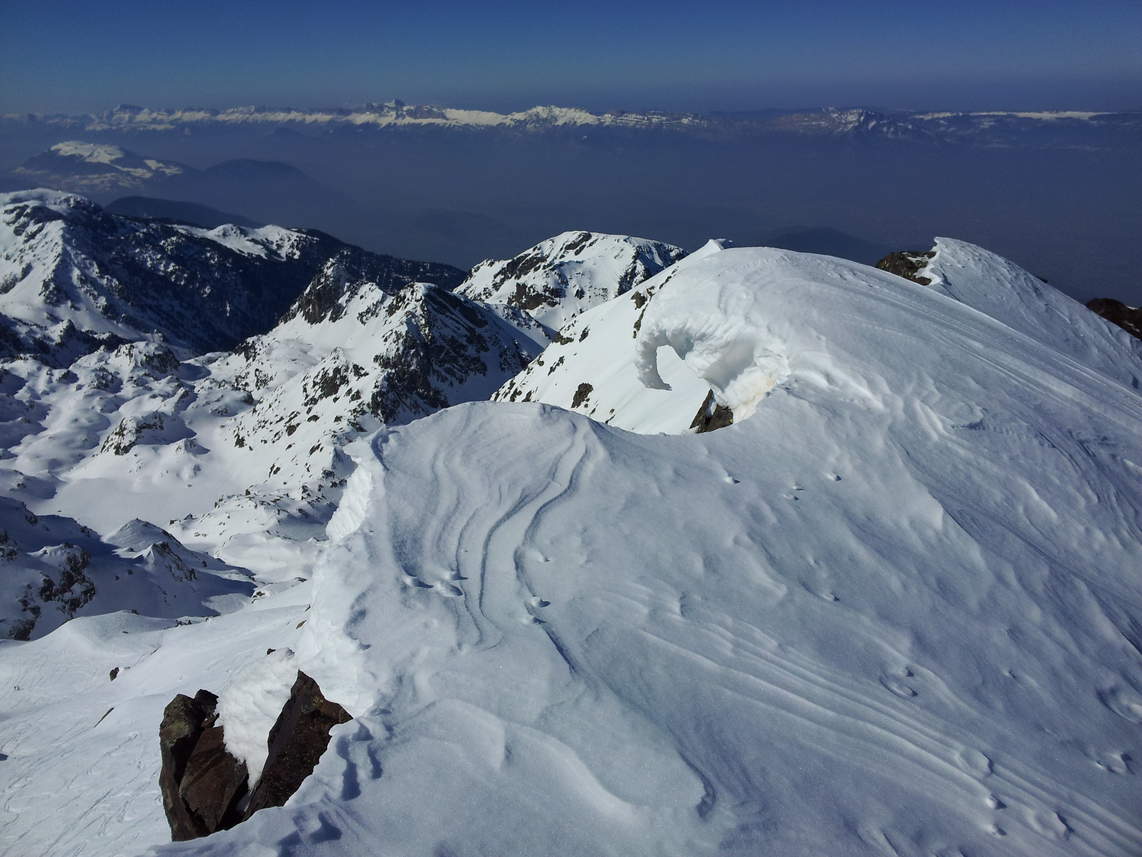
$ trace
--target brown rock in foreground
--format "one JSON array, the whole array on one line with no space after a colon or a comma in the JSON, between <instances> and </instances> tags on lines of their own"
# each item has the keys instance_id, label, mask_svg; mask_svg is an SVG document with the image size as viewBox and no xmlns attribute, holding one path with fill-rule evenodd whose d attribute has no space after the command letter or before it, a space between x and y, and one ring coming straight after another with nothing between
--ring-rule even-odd
<instances>
[{"instance_id":1,"label":"brown rock in foreground","mask_svg":"<svg viewBox=\"0 0 1142 857\"><path fill-rule=\"evenodd\" d=\"M690 426L697 433L710 432L733 424L733 413L731 409L716 402L712 389L700 407Z\"/></svg>"},{"instance_id":2,"label":"brown rock in foreground","mask_svg":"<svg viewBox=\"0 0 1142 857\"><path fill-rule=\"evenodd\" d=\"M338 704L326 699L315 681L300 670L290 696L269 735L269 754L258 783L252 793L245 811L245 818L263 808L283 805L313 770L328 745L332 727L351 719L350 715Z\"/></svg>"},{"instance_id":3,"label":"brown rock in foreground","mask_svg":"<svg viewBox=\"0 0 1142 857\"><path fill-rule=\"evenodd\" d=\"M268 736L269 754L258 783L248 797L248 773L245 763L234 758L225 748L223 726L217 724L217 696L200 689L193 699L180 693L167 705L160 729L161 768L160 787L173 841L193 839L235 826L260 809L283 805L313 770L328 745L332 727L352 719L341 706L326 699L313 679L299 671L288 700Z\"/></svg>"},{"instance_id":4,"label":"brown rock in foreground","mask_svg":"<svg viewBox=\"0 0 1142 857\"><path fill-rule=\"evenodd\" d=\"M242 819L237 806L247 791L247 768L224 749L222 728L215 725L217 697L208 691L199 690L193 699L180 694L166 707L160 730L161 771L160 784L164 806L174 841L188 840L231 827Z\"/></svg>"}]
</instances>

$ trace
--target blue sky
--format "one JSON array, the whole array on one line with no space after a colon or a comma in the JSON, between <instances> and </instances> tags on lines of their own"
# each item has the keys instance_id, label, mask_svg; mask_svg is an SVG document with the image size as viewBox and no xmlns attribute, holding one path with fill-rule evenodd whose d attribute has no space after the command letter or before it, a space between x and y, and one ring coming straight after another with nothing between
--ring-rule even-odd
<instances>
[{"instance_id":1,"label":"blue sky","mask_svg":"<svg viewBox=\"0 0 1142 857\"><path fill-rule=\"evenodd\" d=\"M0 112L102 109L123 102L158 106L260 104L307 106L350 104L399 96L407 101L509 109L540 103L578 104L592 108L733 109L841 104L962 109L1068 107L1104 109L1142 107L1142 4L1139 0L908 2L661 2L494 3L441 0L433 4L274 2L83 2L6 3L0 19Z\"/></svg>"}]
</instances>

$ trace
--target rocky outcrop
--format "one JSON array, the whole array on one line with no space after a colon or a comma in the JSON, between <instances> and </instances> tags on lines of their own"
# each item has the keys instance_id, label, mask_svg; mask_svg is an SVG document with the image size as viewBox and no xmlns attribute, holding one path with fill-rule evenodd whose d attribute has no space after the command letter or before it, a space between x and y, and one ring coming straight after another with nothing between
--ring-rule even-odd
<instances>
[{"instance_id":1,"label":"rocky outcrop","mask_svg":"<svg viewBox=\"0 0 1142 857\"><path fill-rule=\"evenodd\" d=\"M249 793L247 765L226 750L223 726L218 724L217 695L201 689L194 697L178 694L166 707L160 730L160 787L173 841L193 839L235 826L261 809L283 805L313 770L328 745L332 727L352 719L341 706L326 699L314 679L299 671L291 692L268 737L268 757L257 784Z\"/></svg>"},{"instance_id":2,"label":"rocky outcrop","mask_svg":"<svg viewBox=\"0 0 1142 857\"><path fill-rule=\"evenodd\" d=\"M222 727L216 725L217 696L200 689L193 699L180 693L167 705L160 729L161 772L160 783L164 807L174 841L193 839L233 826L243 819L238 805L247 791L247 766L226 752Z\"/></svg>"},{"instance_id":3,"label":"rocky outcrop","mask_svg":"<svg viewBox=\"0 0 1142 857\"><path fill-rule=\"evenodd\" d=\"M1142 307L1132 307L1114 299L1106 298L1094 298L1086 304L1087 308L1136 337L1142 340Z\"/></svg>"},{"instance_id":4,"label":"rocky outcrop","mask_svg":"<svg viewBox=\"0 0 1142 857\"><path fill-rule=\"evenodd\" d=\"M876 263L877 268L913 281L922 285L930 285L932 281L930 277L925 276L920 273L926 268L928 263L935 255L934 251L921 252L917 251L898 251L887 255Z\"/></svg>"},{"instance_id":5,"label":"rocky outcrop","mask_svg":"<svg viewBox=\"0 0 1142 857\"><path fill-rule=\"evenodd\" d=\"M269 754L260 778L252 793L245 812L245 818L264 808L283 805L313 770L328 745L332 728L351 719L350 715L338 704L326 699L315 681L300 670L289 697L268 737Z\"/></svg>"},{"instance_id":6,"label":"rocky outcrop","mask_svg":"<svg viewBox=\"0 0 1142 857\"><path fill-rule=\"evenodd\" d=\"M705 433L729 426L733 423L733 413L731 409L717 402L712 391L710 391L691 423L690 428L696 433Z\"/></svg>"}]
</instances>

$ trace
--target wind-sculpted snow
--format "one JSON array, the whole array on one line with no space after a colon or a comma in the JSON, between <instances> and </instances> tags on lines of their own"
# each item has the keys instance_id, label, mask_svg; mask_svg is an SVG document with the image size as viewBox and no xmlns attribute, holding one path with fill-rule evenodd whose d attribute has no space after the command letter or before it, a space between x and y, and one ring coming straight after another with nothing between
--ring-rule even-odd
<instances>
[{"instance_id":1,"label":"wind-sculpted snow","mask_svg":"<svg viewBox=\"0 0 1142 857\"><path fill-rule=\"evenodd\" d=\"M842 260L764 249L725 250L715 243L570 323L502 401L462 404L357 441L328 528L295 497L253 491L182 527L267 572L242 610L181 626L124 614L77 618L38 641L0 644L5 719L0 724L0 826L14 854L92 857L139 853L221 855L679 855L1124 855L1142 852L1137 765L1142 714L1137 547L1142 540L1142 396L1074 346L1100 318L1076 316L1072 341L1032 335L963 297L1025 283L965 244L980 264L954 295ZM205 840L166 845L154 731L171 696L207 687L230 699L237 751L250 757L281 693L288 665L308 673L356 719L334 729L327 753L291 801ZM245 356L212 356L181 367L205 373L199 382L161 376L161 348L117 350L104 389L71 391L103 425L84 430L99 439L126 417L166 409L196 430L215 467L241 474L245 454L264 467L280 450L226 450L224 440L242 403L225 381ZM387 300L366 288L327 291L337 309L314 326L316 360L273 337L297 365L276 361L273 387L304 377L338 345L348 367L371 341L343 334ZM196 556L151 525L132 521L106 540L139 564ZM736 411L734 424L707 435L682 433L709 389ZM104 467L150 460L146 435L131 451L83 463L92 486L129 484ZM1 388L49 387L59 370L13 365ZM585 415L518 399L534 391L579 400ZM428 309L429 287L406 286L404 310ZM471 307L458 298L439 323L453 333ZM1116 338L1089 353L1117 366ZM148 371L166 378L162 395L146 393ZM200 398L184 409L173 401L190 384ZM310 325L299 311L277 333ZM19 462L49 461L48 443ZM18 490L44 490L33 475Z\"/></svg>"},{"instance_id":2,"label":"wind-sculpted snow","mask_svg":"<svg viewBox=\"0 0 1142 857\"><path fill-rule=\"evenodd\" d=\"M163 854L372 853L861 855L910 854L1126 855L1142 850L1135 765L1142 710L1136 624L1142 593L1133 562L1139 540L1142 399L1130 388L933 290L839 260L765 250L728 250L691 265L650 303L638 341L666 343L751 416L710 435L640 437L547 405L475 403L379 434L355 450L358 462L314 575L311 605L297 647L299 664L355 716L290 805L207 841L158 849ZM781 354L779 381L758 401L750 376Z\"/></svg>"}]
</instances>

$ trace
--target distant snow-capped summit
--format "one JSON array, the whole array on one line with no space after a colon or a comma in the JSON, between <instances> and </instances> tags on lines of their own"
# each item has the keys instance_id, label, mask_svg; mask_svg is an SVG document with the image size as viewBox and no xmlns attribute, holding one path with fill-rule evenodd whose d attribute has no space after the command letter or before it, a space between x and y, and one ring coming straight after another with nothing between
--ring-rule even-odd
<instances>
[{"instance_id":1,"label":"distant snow-capped summit","mask_svg":"<svg viewBox=\"0 0 1142 857\"><path fill-rule=\"evenodd\" d=\"M60 187L66 186L70 190L100 192L136 189L153 180L178 176L192 169L177 162L144 157L115 145L77 141L64 141L51 146L49 150L30 158L12 172L28 183Z\"/></svg>"},{"instance_id":2,"label":"distant snow-capped summit","mask_svg":"<svg viewBox=\"0 0 1142 857\"><path fill-rule=\"evenodd\" d=\"M873 109L861 106L844 108L826 107L809 110L774 110L737 113L693 113L653 111L594 111L572 106L539 106L508 112L429 105L412 105L396 100L369 103L356 107L306 109L251 106L218 109L156 109L122 105L107 111L80 115L0 115L0 122L42 125L98 134L113 132L179 132L197 128L232 128L244 126L305 130L463 129L535 133L568 129L655 131L664 130L716 138L797 137L836 139L889 140L912 143L951 143L988 146L1108 146L1135 145L1142 126L1142 112L1104 112L1079 110L959 112Z\"/></svg>"}]
</instances>

